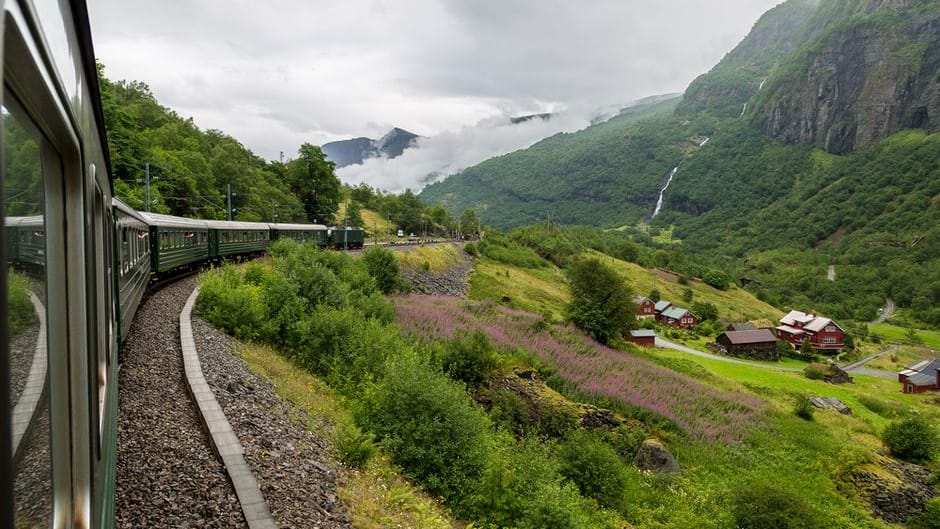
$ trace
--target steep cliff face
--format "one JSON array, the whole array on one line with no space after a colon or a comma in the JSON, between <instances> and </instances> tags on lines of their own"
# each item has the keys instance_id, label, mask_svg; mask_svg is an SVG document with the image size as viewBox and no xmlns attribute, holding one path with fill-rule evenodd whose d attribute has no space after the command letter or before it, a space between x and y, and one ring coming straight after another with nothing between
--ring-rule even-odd
<instances>
[{"instance_id":1,"label":"steep cliff face","mask_svg":"<svg viewBox=\"0 0 940 529\"><path fill-rule=\"evenodd\" d=\"M854 16L838 24L804 47L778 68L757 108L765 133L787 144L810 143L836 155L867 147L903 129L918 128L934 131L940 129L940 8L935 1L912 8L908 0L880 1L872 0L858 5L858 12L871 14Z\"/></svg>"}]
</instances>

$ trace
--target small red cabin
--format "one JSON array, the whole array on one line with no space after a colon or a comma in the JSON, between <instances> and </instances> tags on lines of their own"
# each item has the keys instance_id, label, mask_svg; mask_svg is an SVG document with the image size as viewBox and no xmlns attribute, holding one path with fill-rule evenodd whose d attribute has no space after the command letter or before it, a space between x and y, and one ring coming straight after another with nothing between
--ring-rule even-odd
<instances>
[{"instance_id":1,"label":"small red cabin","mask_svg":"<svg viewBox=\"0 0 940 529\"><path fill-rule=\"evenodd\" d=\"M653 330L645 329L641 329L637 330L631 330L629 340L636 345L653 347L655 344L656 335Z\"/></svg>"},{"instance_id":2,"label":"small red cabin","mask_svg":"<svg viewBox=\"0 0 940 529\"><path fill-rule=\"evenodd\" d=\"M673 327L685 329L691 328L698 324L698 318L688 310L675 306L671 306L659 315L659 321L664 324Z\"/></svg>"}]
</instances>

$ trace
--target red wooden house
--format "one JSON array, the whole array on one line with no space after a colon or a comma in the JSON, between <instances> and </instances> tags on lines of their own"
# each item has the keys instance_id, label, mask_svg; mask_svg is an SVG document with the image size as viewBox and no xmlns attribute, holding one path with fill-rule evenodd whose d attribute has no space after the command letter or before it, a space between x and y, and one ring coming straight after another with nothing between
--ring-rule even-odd
<instances>
[{"instance_id":1,"label":"red wooden house","mask_svg":"<svg viewBox=\"0 0 940 529\"><path fill-rule=\"evenodd\" d=\"M644 296L634 296L634 302L636 306L636 319L645 319L655 317L655 302Z\"/></svg>"},{"instance_id":2,"label":"red wooden house","mask_svg":"<svg viewBox=\"0 0 940 529\"><path fill-rule=\"evenodd\" d=\"M841 350L844 346L844 337L845 331L831 319L804 313L796 310L792 310L780 320L781 325L775 328L778 338L788 342L799 348L804 341L808 341L812 348L821 351L830 351L835 352Z\"/></svg>"},{"instance_id":3,"label":"red wooden house","mask_svg":"<svg viewBox=\"0 0 940 529\"><path fill-rule=\"evenodd\" d=\"M664 324L673 327L685 329L691 328L698 324L698 318L688 310L680 307L672 306L659 314L659 321Z\"/></svg>"},{"instance_id":4,"label":"red wooden house","mask_svg":"<svg viewBox=\"0 0 940 529\"><path fill-rule=\"evenodd\" d=\"M898 379L902 386L903 393L923 393L940 389L940 360L922 360L909 366L904 370L898 373Z\"/></svg>"}]
</instances>

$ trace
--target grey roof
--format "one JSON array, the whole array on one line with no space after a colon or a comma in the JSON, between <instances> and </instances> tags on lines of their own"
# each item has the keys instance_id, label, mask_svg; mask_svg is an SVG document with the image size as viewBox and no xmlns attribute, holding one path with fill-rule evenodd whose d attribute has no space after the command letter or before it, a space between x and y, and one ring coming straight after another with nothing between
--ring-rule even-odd
<instances>
[{"instance_id":1,"label":"grey roof","mask_svg":"<svg viewBox=\"0 0 940 529\"><path fill-rule=\"evenodd\" d=\"M940 360L937 359L933 360L922 360L910 365L904 370L899 373L907 376L908 383L917 386L932 386L937 384L937 371L940 370Z\"/></svg>"},{"instance_id":2,"label":"grey roof","mask_svg":"<svg viewBox=\"0 0 940 529\"><path fill-rule=\"evenodd\" d=\"M637 330L631 330L630 332L631 336L636 337L656 337L655 331L650 329L641 329Z\"/></svg>"},{"instance_id":3,"label":"grey roof","mask_svg":"<svg viewBox=\"0 0 940 529\"><path fill-rule=\"evenodd\" d=\"M645 296L634 296L633 301L637 304L642 304L646 302L651 302L651 300Z\"/></svg>"},{"instance_id":4,"label":"grey roof","mask_svg":"<svg viewBox=\"0 0 940 529\"><path fill-rule=\"evenodd\" d=\"M655 303L655 310L659 312L661 312L665 310L671 306L671 303L665 300L661 300Z\"/></svg>"},{"instance_id":5,"label":"grey roof","mask_svg":"<svg viewBox=\"0 0 940 529\"><path fill-rule=\"evenodd\" d=\"M758 328L750 322L733 322L728 325L728 330L733 331L740 331L755 330Z\"/></svg>"},{"instance_id":6,"label":"grey roof","mask_svg":"<svg viewBox=\"0 0 940 529\"><path fill-rule=\"evenodd\" d=\"M268 226L273 229L281 231L298 231L321 230L326 230L327 226L319 224L303 224L281 223L269 223Z\"/></svg>"},{"instance_id":7,"label":"grey roof","mask_svg":"<svg viewBox=\"0 0 940 529\"><path fill-rule=\"evenodd\" d=\"M736 345L762 343L772 342L776 342L776 337L767 329L757 329L753 330L733 331L727 331L723 334L727 336L731 343Z\"/></svg>"},{"instance_id":8,"label":"grey roof","mask_svg":"<svg viewBox=\"0 0 940 529\"><path fill-rule=\"evenodd\" d=\"M678 320L684 316L689 312L689 310L678 307L673 306L668 309L662 313L662 316L665 317Z\"/></svg>"},{"instance_id":9,"label":"grey roof","mask_svg":"<svg viewBox=\"0 0 940 529\"><path fill-rule=\"evenodd\" d=\"M207 229L205 221L148 212L139 212L149 225L154 226L176 227L180 228Z\"/></svg>"},{"instance_id":10,"label":"grey roof","mask_svg":"<svg viewBox=\"0 0 940 529\"><path fill-rule=\"evenodd\" d=\"M205 223L210 229L233 230L269 230L269 225L266 223L253 222L233 221L206 220Z\"/></svg>"}]
</instances>

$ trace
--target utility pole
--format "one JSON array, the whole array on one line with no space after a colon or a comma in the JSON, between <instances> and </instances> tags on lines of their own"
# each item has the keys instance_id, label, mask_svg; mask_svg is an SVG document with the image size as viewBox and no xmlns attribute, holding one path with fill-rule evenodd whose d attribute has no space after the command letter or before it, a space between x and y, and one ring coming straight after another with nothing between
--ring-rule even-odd
<instances>
[{"instance_id":1,"label":"utility pole","mask_svg":"<svg viewBox=\"0 0 940 529\"><path fill-rule=\"evenodd\" d=\"M232 222L232 195L231 186L230 182L227 186L227 220Z\"/></svg>"},{"instance_id":2,"label":"utility pole","mask_svg":"<svg viewBox=\"0 0 940 529\"><path fill-rule=\"evenodd\" d=\"M276 202L272 200L272 207L271 222L274 223L276 222L276 216L277 218L276 211L276 206L277 206Z\"/></svg>"},{"instance_id":3,"label":"utility pole","mask_svg":"<svg viewBox=\"0 0 940 529\"><path fill-rule=\"evenodd\" d=\"M150 195L150 167L149 162L145 164L146 181L145 202L145 211L150 213L150 206L151 202Z\"/></svg>"}]
</instances>

